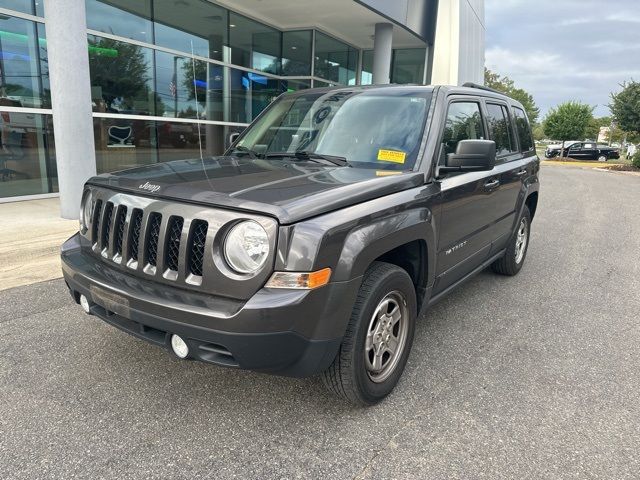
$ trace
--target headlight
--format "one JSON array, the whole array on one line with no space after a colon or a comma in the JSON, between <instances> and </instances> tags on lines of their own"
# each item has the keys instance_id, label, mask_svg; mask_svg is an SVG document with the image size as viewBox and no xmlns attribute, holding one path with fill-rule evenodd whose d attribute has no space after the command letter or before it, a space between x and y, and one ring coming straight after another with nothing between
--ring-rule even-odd
<instances>
[{"instance_id":1,"label":"headlight","mask_svg":"<svg viewBox=\"0 0 640 480\"><path fill-rule=\"evenodd\" d=\"M80 218L80 229L83 234L87 231L91 218L92 208L93 204L91 191L87 191L83 196L81 205Z\"/></svg>"},{"instance_id":2,"label":"headlight","mask_svg":"<svg viewBox=\"0 0 640 480\"><path fill-rule=\"evenodd\" d=\"M251 220L247 220L235 225L229 232L225 239L224 252L227 263L236 271L240 273L247 274L254 273L264 266L269 253L269 242L268 235L264 228L258 223Z\"/></svg>"}]
</instances>

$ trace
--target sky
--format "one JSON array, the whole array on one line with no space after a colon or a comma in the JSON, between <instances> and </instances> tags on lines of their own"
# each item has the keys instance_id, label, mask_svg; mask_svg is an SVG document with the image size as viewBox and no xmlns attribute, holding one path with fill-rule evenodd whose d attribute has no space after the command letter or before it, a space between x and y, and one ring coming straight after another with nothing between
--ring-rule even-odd
<instances>
[{"instance_id":1,"label":"sky","mask_svg":"<svg viewBox=\"0 0 640 480\"><path fill-rule=\"evenodd\" d=\"M609 92L620 90L619 83L633 78L640 81L640 0L485 0L487 37L486 50L486 67L497 73L509 77L520 87L532 94L543 116L552 107L566 101L580 101L595 107L594 116L608 116Z\"/></svg>"}]
</instances>

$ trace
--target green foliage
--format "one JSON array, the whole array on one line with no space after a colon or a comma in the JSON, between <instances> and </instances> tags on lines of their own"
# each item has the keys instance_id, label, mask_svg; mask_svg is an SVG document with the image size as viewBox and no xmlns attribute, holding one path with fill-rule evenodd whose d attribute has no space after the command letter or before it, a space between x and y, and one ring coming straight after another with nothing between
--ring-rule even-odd
<instances>
[{"instance_id":1,"label":"green foliage","mask_svg":"<svg viewBox=\"0 0 640 480\"><path fill-rule=\"evenodd\" d=\"M536 124L533 128L533 132L534 140L539 141L545 139L545 134L543 126L540 124Z\"/></svg>"},{"instance_id":2,"label":"green foliage","mask_svg":"<svg viewBox=\"0 0 640 480\"><path fill-rule=\"evenodd\" d=\"M624 131L631 132L640 133L640 82L632 81L621 84L622 90L618 93L612 93L611 96L612 101L609 107L620 129Z\"/></svg>"},{"instance_id":3,"label":"green foliage","mask_svg":"<svg viewBox=\"0 0 640 480\"><path fill-rule=\"evenodd\" d=\"M593 107L579 102L566 102L550 110L544 121L543 126L545 134L550 138L563 141L570 140L579 140L584 139L588 132L589 127L593 121Z\"/></svg>"},{"instance_id":4,"label":"green foliage","mask_svg":"<svg viewBox=\"0 0 640 480\"><path fill-rule=\"evenodd\" d=\"M493 72L485 67L485 85L501 92L520 102L524 107L531 124L536 124L540 114L539 108L537 107L533 98L528 92L515 86L515 82L506 76L502 77L498 74Z\"/></svg>"},{"instance_id":5,"label":"green foliage","mask_svg":"<svg viewBox=\"0 0 640 480\"><path fill-rule=\"evenodd\" d=\"M610 127L612 122L611 117L600 117L596 118L593 118L588 125L585 137L593 140L597 140L601 127Z\"/></svg>"},{"instance_id":6,"label":"green foliage","mask_svg":"<svg viewBox=\"0 0 640 480\"><path fill-rule=\"evenodd\" d=\"M102 85L102 96L108 110L112 108L117 104L120 108L129 110L133 109L136 101L149 102L149 85L148 64L140 47L106 38L101 38L96 41L90 41L90 46L97 47L89 50L91 85ZM110 52L115 51L115 54L104 54L103 52Z\"/></svg>"},{"instance_id":7,"label":"green foliage","mask_svg":"<svg viewBox=\"0 0 640 480\"><path fill-rule=\"evenodd\" d=\"M638 152L632 157L631 162L633 166L640 169L640 152Z\"/></svg>"}]
</instances>

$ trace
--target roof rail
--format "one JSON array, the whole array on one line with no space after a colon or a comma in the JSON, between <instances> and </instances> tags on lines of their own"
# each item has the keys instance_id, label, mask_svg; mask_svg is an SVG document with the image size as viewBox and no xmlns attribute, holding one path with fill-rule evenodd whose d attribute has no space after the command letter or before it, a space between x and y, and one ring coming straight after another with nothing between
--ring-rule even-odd
<instances>
[{"instance_id":1,"label":"roof rail","mask_svg":"<svg viewBox=\"0 0 640 480\"><path fill-rule=\"evenodd\" d=\"M466 82L461 86L465 87L478 89L487 91L500 94L505 95L504 93L492 88L482 85L471 82Z\"/></svg>"}]
</instances>

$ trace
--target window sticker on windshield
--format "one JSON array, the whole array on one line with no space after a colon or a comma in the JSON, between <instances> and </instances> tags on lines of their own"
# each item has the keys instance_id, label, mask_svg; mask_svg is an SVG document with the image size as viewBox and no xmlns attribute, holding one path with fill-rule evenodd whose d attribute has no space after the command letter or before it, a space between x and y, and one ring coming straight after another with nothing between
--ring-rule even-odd
<instances>
[{"instance_id":1,"label":"window sticker on windshield","mask_svg":"<svg viewBox=\"0 0 640 480\"><path fill-rule=\"evenodd\" d=\"M383 149L379 149L377 159L380 161L384 161L402 164L404 164L406 157L406 153L401 151L389 150Z\"/></svg>"},{"instance_id":2,"label":"window sticker on windshield","mask_svg":"<svg viewBox=\"0 0 640 480\"><path fill-rule=\"evenodd\" d=\"M400 171L386 170L377 170L376 172L376 176L381 177L397 175L404 173Z\"/></svg>"}]
</instances>

